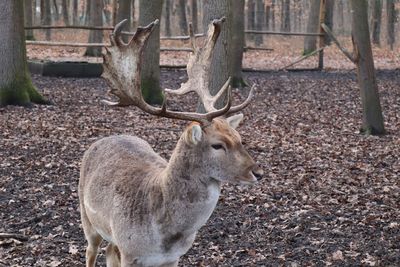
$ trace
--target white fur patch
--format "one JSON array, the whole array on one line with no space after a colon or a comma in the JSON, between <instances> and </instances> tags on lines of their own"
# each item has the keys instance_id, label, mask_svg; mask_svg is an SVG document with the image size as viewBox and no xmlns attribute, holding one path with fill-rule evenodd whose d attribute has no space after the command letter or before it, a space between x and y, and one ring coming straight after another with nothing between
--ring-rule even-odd
<instances>
[{"instance_id":1,"label":"white fur patch","mask_svg":"<svg viewBox=\"0 0 400 267\"><path fill-rule=\"evenodd\" d=\"M193 144L197 145L201 140L202 136L202 130L200 126L198 125L193 125L191 130L192 136L192 140Z\"/></svg>"}]
</instances>

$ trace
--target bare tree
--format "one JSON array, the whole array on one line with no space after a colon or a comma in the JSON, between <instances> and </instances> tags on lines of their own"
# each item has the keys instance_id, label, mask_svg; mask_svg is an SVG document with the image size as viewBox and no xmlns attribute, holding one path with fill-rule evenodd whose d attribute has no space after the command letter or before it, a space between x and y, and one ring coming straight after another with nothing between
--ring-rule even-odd
<instances>
[{"instance_id":1,"label":"bare tree","mask_svg":"<svg viewBox=\"0 0 400 267\"><path fill-rule=\"evenodd\" d=\"M357 66L358 82L360 87L363 110L363 122L362 131L368 134L384 134L385 132L382 112L380 103L373 58L371 45L368 25L367 2L364 0L351 0L350 2L353 16L352 21L352 33L355 55L355 61Z\"/></svg>"},{"instance_id":2,"label":"bare tree","mask_svg":"<svg viewBox=\"0 0 400 267\"><path fill-rule=\"evenodd\" d=\"M62 10L63 20L65 25L69 25L70 24L69 19L68 4L67 0L62 0Z\"/></svg>"},{"instance_id":3,"label":"bare tree","mask_svg":"<svg viewBox=\"0 0 400 267\"><path fill-rule=\"evenodd\" d=\"M90 26L102 26L103 24L103 18L102 14L103 6L103 1L94 0L90 0L91 2L90 4L89 23ZM89 38L88 42L91 43L102 43L103 39L103 31L97 30L92 30L89 34ZM85 56L96 57L100 57L101 55L102 48L100 47L88 47L85 52Z\"/></svg>"},{"instance_id":4,"label":"bare tree","mask_svg":"<svg viewBox=\"0 0 400 267\"><path fill-rule=\"evenodd\" d=\"M256 0L256 6L255 25L255 29L259 31L262 31L265 23L265 9L264 0ZM263 42L263 35L259 34L255 36L255 44L258 45L262 44ZM237 16L237 14L234 15Z\"/></svg>"},{"instance_id":5,"label":"bare tree","mask_svg":"<svg viewBox=\"0 0 400 267\"><path fill-rule=\"evenodd\" d=\"M43 12L42 17L42 24L47 25L51 25L51 5L50 0L42 0L41 3L41 12ZM50 40L51 38L51 31L50 29L46 29L45 32L46 40Z\"/></svg>"},{"instance_id":6,"label":"bare tree","mask_svg":"<svg viewBox=\"0 0 400 267\"><path fill-rule=\"evenodd\" d=\"M78 0L71 0L73 1L72 4L73 5L72 10L72 19L73 25L77 25L78 23Z\"/></svg>"},{"instance_id":7,"label":"bare tree","mask_svg":"<svg viewBox=\"0 0 400 267\"><path fill-rule=\"evenodd\" d=\"M326 14L325 15L325 19L324 23L330 28L334 27L333 26L333 22L334 16L333 17L335 4L334 0L326 0L325 7ZM328 37L330 36L325 35L324 37L324 41L325 45L327 45L331 44L331 39ZM319 24L318 27L319 28L320 28Z\"/></svg>"},{"instance_id":8,"label":"bare tree","mask_svg":"<svg viewBox=\"0 0 400 267\"><path fill-rule=\"evenodd\" d=\"M282 18L282 23L281 27L282 31L286 32L290 32L291 28L290 25L290 15L291 17L290 10L290 4L291 6L290 0L282 0L282 11L283 9Z\"/></svg>"},{"instance_id":9,"label":"bare tree","mask_svg":"<svg viewBox=\"0 0 400 267\"><path fill-rule=\"evenodd\" d=\"M36 90L31 81L27 67L27 63L25 43L24 20L24 4L23 0L13 0L11 1L0 1L0 16L2 22L0 25L0 48L0 57L2 60L2 64L0 64L0 106L10 105L21 105L28 106L32 103L45 104L49 103Z\"/></svg>"},{"instance_id":10,"label":"bare tree","mask_svg":"<svg viewBox=\"0 0 400 267\"><path fill-rule=\"evenodd\" d=\"M319 18L320 4L320 0L311 0L311 2L307 26L307 32L311 33L315 33L318 31L319 27ZM316 46L317 38L316 36L306 36L304 39L304 47L303 54L306 55L316 50Z\"/></svg>"},{"instance_id":11,"label":"bare tree","mask_svg":"<svg viewBox=\"0 0 400 267\"><path fill-rule=\"evenodd\" d=\"M230 67L231 85L236 88L237 87L242 87L246 85L243 79L242 71L243 49L245 44L244 25L244 16L245 0L236 0L232 2L232 16L231 47L231 62Z\"/></svg>"},{"instance_id":12,"label":"bare tree","mask_svg":"<svg viewBox=\"0 0 400 267\"><path fill-rule=\"evenodd\" d=\"M255 12L256 5L255 0L248 0L247 3L247 29L250 30L255 30ZM252 41L256 37L252 34L248 34L250 35L247 35L247 38Z\"/></svg>"},{"instance_id":13,"label":"bare tree","mask_svg":"<svg viewBox=\"0 0 400 267\"><path fill-rule=\"evenodd\" d=\"M164 0L164 11L162 12L162 16L163 20L160 21L164 22L164 29L165 33L163 33L167 36L171 36L172 35L171 22L171 0Z\"/></svg>"},{"instance_id":14,"label":"bare tree","mask_svg":"<svg viewBox=\"0 0 400 267\"><path fill-rule=\"evenodd\" d=\"M371 21L372 35L372 42L377 45L380 45L380 33L382 17L382 0L373 0L372 3Z\"/></svg>"},{"instance_id":15,"label":"bare tree","mask_svg":"<svg viewBox=\"0 0 400 267\"><path fill-rule=\"evenodd\" d=\"M158 26L154 29L154 33L149 38L149 40L143 54L143 61L147 63L142 66L141 81L142 91L145 101L150 104L161 104L163 101L163 94L160 85L160 69L159 65L160 57L160 27ZM163 0L139 0L139 25L147 25L156 19L160 19L161 16Z\"/></svg>"},{"instance_id":16,"label":"bare tree","mask_svg":"<svg viewBox=\"0 0 400 267\"><path fill-rule=\"evenodd\" d=\"M176 4L176 8L178 15L178 20L179 24L180 32L182 35L187 35L188 33L188 26L186 12L186 1L184 0L177 0Z\"/></svg>"},{"instance_id":17,"label":"bare tree","mask_svg":"<svg viewBox=\"0 0 400 267\"><path fill-rule=\"evenodd\" d=\"M24 6L25 24L27 27L32 26L33 22L33 16L32 12L33 8L32 1L30 0L24 0ZM32 29L29 29L25 31L26 40L34 40L34 36L33 31Z\"/></svg>"},{"instance_id":18,"label":"bare tree","mask_svg":"<svg viewBox=\"0 0 400 267\"><path fill-rule=\"evenodd\" d=\"M191 18L194 33L198 33L198 11L197 0L191 0L191 8L192 20Z\"/></svg>"},{"instance_id":19,"label":"bare tree","mask_svg":"<svg viewBox=\"0 0 400 267\"><path fill-rule=\"evenodd\" d=\"M391 50L393 50L393 46L395 42L395 35L394 31L396 11L395 10L395 1L393 0L388 0L386 1L387 19L387 43L389 46Z\"/></svg>"}]
</instances>

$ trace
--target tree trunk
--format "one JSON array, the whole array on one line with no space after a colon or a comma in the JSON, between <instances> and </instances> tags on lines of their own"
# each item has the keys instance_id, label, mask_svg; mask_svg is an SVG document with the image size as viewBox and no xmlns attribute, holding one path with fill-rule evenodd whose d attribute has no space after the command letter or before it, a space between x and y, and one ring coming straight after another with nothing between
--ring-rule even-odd
<instances>
[{"instance_id":1,"label":"tree trunk","mask_svg":"<svg viewBox=\"0 0 400 267\"><path fill-rule=\"evenodd\" d=\"M56 0L51 1L54 3L50 6L53 6L53 12L52 12L54 19L52 20L57 22L59 19L59 12L57 2Z\"/></svg>"},{"instance_id":2,"label":"tree trunk","mask_svg":"<svg viewBox=\"0 0 400 267\"><path fill-rule=\"evenodd\" d=\"M178 13L178 20L179 24L180 32L182 35L188 35L188 28L185 4L186 1L184 0L178 0L177 4L176 9Z\"/></svg>"},{"instance_id":3,"label":"tree trunk","mask_svg":"<svg viewBox=\"0 0 400 267\"><path fill-rule=\"evenodd\" d=\"M197 0L191 0L191 4L192 18L192 25L194 33L198 33L198 13Z\"/></svg>"},{"instance_id":4,"label":"tree trunk","mask_svg":"<svg viewBox=\"0 0 400 267\"><path fill-rule=\"evenodd\" d=\"M165 0L164 2L165 12L164 10L165 26L165 34L166 36L170 36L172 35L171 24L171 0Z\"/></svg>"},{"instance_id":5,"label":"tree trunk","mask_svg":"<svg viewBox=\"0 0 400 267\"><path fill-rule=\"evenodd\" d=\"M276 0L272 0L271 5L271 30L274 31L275 31L275 27L276 23L275 18Z\"/></svg>"},{"instance_id":6,"label":"tree trunk","mask_svg":"<svg viewBox=\"0 0 400 267\"><path fill-rule=\"evenodd\" d=\"M160 66L159 68L160 60L160 27L156 26L148 41L148 42L143 54L143 60L146 64L142 66L141 80L142 88L142 94L146 102L150 104L161 104L163 100L163 93L160 86ZM145 26L152 22L156 19L160 19L162 10L163 0L139 0L139 26Z\"/></svg>"},{"instance_id":7,"label":"tree trunk","mask_svg":"<svg viewBox=\"0 0 400 267\"><path fill-rule=\"evenodd\" d=\"M33 23L32 6L32 1L30 0L23 0L25 1L24 5L25 17L25 25L29 27L30 25L31 27ZM26 40L34 40L33 30L30 29L25 31Z\"/></svg>"},{"instance_id":8,"label":"tree trunk","mask_svg":"<svg viewBox=\"0 0 400 267\"><path fill-rule=\"evenodd\" d=\"M214 49L212 63L210 73L211 71L210 80L210 88L209 88L211 95L215 95L220 89L229 77L231 60L230 54L231 48L231 39L232 1L228 0L203 0L203 12L204 16L203 21L203 28L207 31L209 23L214 19L218 19L225 16L227 20L223 23L222 29ZM220 108L223 106L225 97L222 96L216 104L216 108ZM204 111L203 107L199 105L199 111Z\"/></svg>"},{"instance_id":9,"label":"tree trunk","mask_svg":"<svg viewBox=\"0 0 400 267\"><path fill-rule=\"evenodd\" d=\"M231 50L230 55L231 53L230 75L232 79L231 83L232 87L236 88L240 88L246 86L246 84L243 79L242 72L243 48L245 44L244 25L244 14L245 0L236 0L232 2L232 28ZM222 26L226 28L226 25Z\"/></svg>"},{"instance_id":10,"label":"tree trunk","mask_svg":"<svg viewBox=\"0 0 400 267\"><path fill-rule=\"evenodd\" d=\"M367 2L364 0L351 0L350 2L353 16L352 21L352 34L354 49L356 53L356 60L358 81L360 89L363 111L363 122L362 131L363 133L376 135L385 134L383 118L379 97L376 79L372 52L368 25Z\"/></svg>"},{"instance_id":11,"label":"tree trunk","mask_svg":"<svg viewBox=\"0 0 400 267\"><path fill-rule=\"evenodd\" d=\"M284 0L283 3L283 13L282 30L285 32L290 32L291 28L290 25L290 0Z\"/></svg>"},{"instance_id":12,"label":"tree trunk","mask_svg":"<svg viewBox=\"0 0 400 267\"><path fill-rule=\"evenodd\" d=\"M43 9L42 24L47 25L51 25L51 5L50 0L45 0L41 1L41 3L43 5ZM50 29L46 29L45 32L45 37L48 42L51 38L51 31Z\"/></svg>"},{"instance_id":13,"label":"tree trunk","mask_svg":"<svg viewBox=\"0 0 400 267\"><path fill-rule=\"evenodd\" d=\"M84 20L84 25L89 25L90 21L91 12L92 0L86 0L85 10L84 15L83 22Z\"/></svg>"},{"instance_id":14,"label":"tree trunk","mask_svg":"<svg viewBox=\"0 0 400 267\"><path fill-rule=\"evenodd\" d=\"M110 0L101 0L103 1L103 5L104 7L103 12L105 20L105 24L108 25L112 24L111 23L111 12L109 7L111 6Z\"/></svg>"},{"instance_id":15,"label":"tree trunk","mask_svg":"<svg viewBox=\"0 0 400 267\"><path fill-rule=\"evenodd\" d=\"M395 42L395 36L394 32L395 20L396 13L395 12L395 1L393 0L388 0L386 1L387 7L386 5L387 13L387 43L389 46L391 50L393 50L393 46Z\"/></svg>"},{"instance_id":16,"label":"tree trunk","mask_svg":"<svg viewBox=\"0 0 400 267\"><path fill-rule=\"evenodd\" d=\"M380 45L380 32L382 17L382 0L373 0L372 3L371 23L372 33L372 42L377 45Z\"/></svg>"},{"instance_id":17,"label":"tree trunk","mask_svg":"<svg viewBox=\"0 0 400 267\"><path fill-rule=\"evenodd\" d=\"M71 0L73 1L72 16L73 25L78 25L78 0Z\"/></svg>"},{"instance_id":18,"label":"tree trunk","mask_svg":"<svg viewBox=\"0 0 400 267\"><path fill-rule=\"evenodd\" d=\"M94 0L90 0L91 2L90 4L89 23L90 26L103 26L102 12L103 8L103 1ZM103 39L103 31L97 30L91 30L89 34L89 38L88 42L91 43L102 43ZM100 57L101 55L102 48L100 47L88 47L85 52L84 56L95 57Z\"/></svg>"},{"instance_id":19,"label":"tree trunk","mask_svg":"<svg viewBox=\"0 0 400 267\"><path fill-rule=\"evenodd\" d=\"M266 30L270 30L270 26L271 14L271 7L270 5L266 5L265 10L265 24Z\"/></svg>"},{"instance_id":20,"label":"tree trunk","mask_svg":"<svg viewBox=\"0 0 400 267\"><path fill-rule=\"evenodd\" d=\"M255 26L256 30L261 31L263 30L265 19L265 13L264 0L256 0L256 7ZM255 36L255 44L257 45L261 45L263 42L263 35L259 34Z\"/></svg>"},{"instance_id":21,"label":"tree trunk","mask_svg":"<svg viewBox=\"0 0 400 267\"><path fill-rule=\"evenodd\" d=\"M333 28L333 25L334 3L335 5L334 0L326 0L326 9L325 19L324 23L331 29ZM330 36L325 35L324 37L324 41L325 45L330 45L331 43L331 39L328 37Z\"/></svg>"},{"instance_id":22,"label":"tree trunk","mask_svg":"<svg viewBox=\"0 0 400 267\"><path fill-rule=\"evenodd\" d=\"M255 30L255 11L256 5L255 0L248 0L247 3L247 29L250 30ZM253 41L255 38L256 37L252 34L248 34L247 37L250 41Z\"/></svg>"},{"instance_id":23,"label":"tree trunk","mask_svg":"<svg viewBox=\"0 0 400 267\"><path fill-rule=\"evenodd\" d=\"M129 31L131 30L130 25L131 27L131 12L132 4L131 6L132 0L120 0L118 1L117 18L116 23L118 23L123 20L125 19L129 20L127 22L122 29L124 30L122 31ZM126 43L128 41L130 37L125 35L123 35L123 39Z\"/></svg>"},{"instance_id":24,"label":"tree trunk","mask_svg":"<svg viewBox=\"0 0 400 267\"><path fill-rule=\"evenodd\" d=\"M307 26L307 32L311 33L315 33L318 32L319 28L319 22L320 4L320 0L311 0L311 4L309 14ZM316 48L317 36L305 36L304 41L304 49L303 54L306 55L312 52L317 49Z\"/></svg>"},{"instance_id":25,"label":"tree trunk","mask_svg":"<svg viewBox=\"0 0 400 267\"><path fill-rule=\"evenodd\" d=\"M336 7L337 13L337 27L336 32L341 33L345 32L344 31L344 10L343 12L344 6L342 0L339 0L336 2L337 8Z\"/></svg>"},{"instance_id":26,"label":"tree trunk","mask_svg":"<svg viewBox=\"0 0 400 267\"><path fill-rule=\"evenodd\" d=\"M25 46L24 17L23 13L24 9L24 0L0 1L0 37L0 57L2 60L2 64L0 64L0 106L11 105L21 105L28 106L32 103L45 104L49 103L36 90L31 81L27 66L26 50Z\"/></svg>"},{"instance_id":27,"label":"tree trunk","mask_svg":"<svg viewBox=\"0 0 400 267\"><path fill-rule=\"evenodd\" d=\"M69 25L70 24L69 22L68 5L67 0L62 0L62 10L63 20L65 25Z\"/></svg>"}]
</instances>

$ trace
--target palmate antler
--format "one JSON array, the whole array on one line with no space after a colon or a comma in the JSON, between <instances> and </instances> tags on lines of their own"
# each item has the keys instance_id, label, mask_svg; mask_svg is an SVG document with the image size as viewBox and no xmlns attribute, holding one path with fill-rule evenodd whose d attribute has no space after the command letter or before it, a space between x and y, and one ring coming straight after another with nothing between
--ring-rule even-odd
<instances>
[{"instance_id":1,"label":"palmate antler","mask_svg":"<svg viewBox=\"0 0 400 267\"><path fill-rule=\"evenodd\" d=\"M208 31L206 45L202 48L196 49L189 59L188 68L189 79L187 83L183 84L179 90L167 90L167 91L182 94L194 91L198 94L206 109L207 113L183 112L169 111L166 107L166 99L160 108L155 107L148 104L144 101L141 91L140 74L140 69L142 62L142 54L148 39L154 28L158 23L158 19L145 27L138 27L137 31L130 41L126 45L121 37L122 27L127 20L122 21L116 25L114 30L110 37L112 45L103 56L104 61L103 66L103 76L111 88L110 92L119 98L119 102L102 101L107 104L112 105L123 106L134 105L146 112L153 115L191 121L195 121L205 124L211 122L213 118L236 112L248 105L252 94L252 89L248 98L245 102L238 106L231 108L231 92L228 80L216 96L211 96L208 90L209 79L208 78L213 48L220 32L221 24L224 19L219 20L214 20ZM219 109L214 108L214 104L227 90L227 103L223 108ZM195 49L195 43L192 40L192 44Z\"/></svg>"},{"instance_id":2,"label":"palmate antler","mask_svg":"<svg viewBox=\"0 0 400 267\"><path fill-rule=\"evenodd\" d=\"M199 48L196 45L194 34L191 23L189 29L191 44L194 51L191 55L188 62L187 67L188 81L182 84L180 88L176 90L165 89L166 92L181 95L191 92L196 92L204 106L204 107L207 112L216 111L215 104L225 92L230 90L230 84L231 80L230 76L221 88L216 95L212 96L209 91L210 85L210 80L212 57L217 40L221 31L222 24L225 20L225 17L212 21L208 28L206 40L204 46ZM224 115L228 115L239 111L245 108L250 102L253 96L255 86L253 85L247 98L242 104L230 108Z\"/></svg>"}]
</instances>

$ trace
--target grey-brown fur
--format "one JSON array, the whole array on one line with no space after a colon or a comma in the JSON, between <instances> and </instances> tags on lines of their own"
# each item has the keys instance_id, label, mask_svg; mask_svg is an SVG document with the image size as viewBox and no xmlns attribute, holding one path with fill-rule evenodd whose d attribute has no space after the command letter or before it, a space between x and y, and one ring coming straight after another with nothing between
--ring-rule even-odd
<instances>
[{"instance_id":1,"label":"grey-brown fur","mask_svg":"<svg viewBox=\"0 0 400 267\"><path fill-rule=\"evenodd\" d=\"M201 142L193 142L193 131L199 128L192 124L183 133L172 155L169 163L154 152L148 143L139 138L125 135L108 137L95 142L84 155L79 186L79 192L82 223L89 245L87 251L87 266L93 267L98 245L103 237L111 244L107 249L107 266L151 266L176 266L180 257L189 249L193 242L197 231L208 219L216 205L221 181L249 181L256 167L254 162L241 145L240 135L222 119L214 119L213 123L202 130ZM212 143L224 143L226 151L216 150L211 147ZM225 142L231 142L229 147Z\"/></svg>"}]
</instances>

